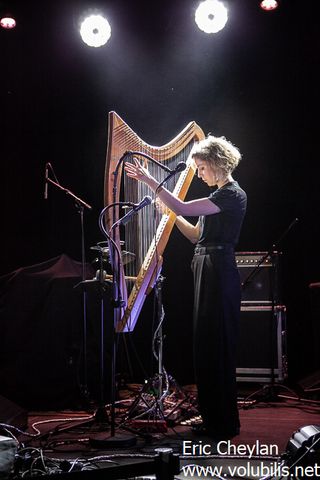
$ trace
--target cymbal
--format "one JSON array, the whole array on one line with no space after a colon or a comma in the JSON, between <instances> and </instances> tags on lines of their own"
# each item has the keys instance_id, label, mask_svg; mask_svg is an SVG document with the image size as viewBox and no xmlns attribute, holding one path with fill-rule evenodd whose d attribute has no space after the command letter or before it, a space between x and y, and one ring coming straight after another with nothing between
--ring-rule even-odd
<instances>
[{"instance_id":1,"label":"cymbal","mask_svg":"<svg viewBox=\"0 0 320 480\"><path fill-rule=\"evenodd\" d=\"M126 265L132 262L135 258L135 254L127 251L121 251L122 264L125 265ZM102 251L102 260L105 261L109 261L109 249L107 248L103 248ZM101 260L98 257L94 259L93 263L97 263Z\"/></svg>"},{"instance_id":2,"label":"cymbal","mask_svg":"<svg viewBox=\"0 0 320 480\"><path fill-rule=\"evenodd\" d=\"M122 251L121 253L122 257L122 264L125 265L132 262L135 258L135 254L131 252L126 251Z\"/></svg>"}]
</instances>

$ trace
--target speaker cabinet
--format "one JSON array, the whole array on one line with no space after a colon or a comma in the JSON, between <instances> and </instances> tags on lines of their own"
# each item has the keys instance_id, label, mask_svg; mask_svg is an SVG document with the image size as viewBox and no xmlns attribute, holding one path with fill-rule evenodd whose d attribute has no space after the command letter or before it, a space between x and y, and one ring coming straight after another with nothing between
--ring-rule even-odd
<instances>
[{"instance_id":1,"label":"speaker cabinet","mask_svg":"<svg viewBox=\"0 0 320 480\"><path fill-rule=\"evenodd\" d=\"M287 376L286 310L284 306L252 306L242 305L237 357L237 381L266 383L277 382L282 382Z\"/></svg>"},{"instance_id":2,"label":"speaker cabinet","mask_svg":"<svg viewBox=\"0 0 320 480\"><path fill-rule=\"evenodd\" d=\"M279 261L279 253L274 253L270 255L266 252L238 252L236 255L236 261L241 280L242 292L242 304L253 305L264 305L281 304L280 294L279 275L280 262Z\"/></svg>"}]
</instances>

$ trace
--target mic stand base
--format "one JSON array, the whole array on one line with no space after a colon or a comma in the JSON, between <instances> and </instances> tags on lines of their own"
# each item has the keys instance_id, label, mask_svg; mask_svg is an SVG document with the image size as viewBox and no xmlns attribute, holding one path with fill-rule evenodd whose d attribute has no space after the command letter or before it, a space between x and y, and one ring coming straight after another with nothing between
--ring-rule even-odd
<instances>
[{"instance_id":1,"label":"mic stand base","mask_svg":"<svg viewBox=\"0 0 320 480\"><path fill-rule=\"evenodd\" d=\"M94 417L95 421L99 424L107 426L111 425L110 424L109 416L104 406L99 406L96 411Z\"/></svg>"},{"instance_id":2,"label":"mic stand base","mask_svg":"<svg viewBox=\"0 0 320 480\"><path fill-rule=\"evenodd\" d=\"M281 388L281 384L271 383L269 384L263 385L259 390L255 391L247 396L246 395L245 401L251 401L253 407L258 404L260 403L269 402L280 402L281 400L280 396L275 392L275 388L277 385Z\"/></svg>"}]
</instances>

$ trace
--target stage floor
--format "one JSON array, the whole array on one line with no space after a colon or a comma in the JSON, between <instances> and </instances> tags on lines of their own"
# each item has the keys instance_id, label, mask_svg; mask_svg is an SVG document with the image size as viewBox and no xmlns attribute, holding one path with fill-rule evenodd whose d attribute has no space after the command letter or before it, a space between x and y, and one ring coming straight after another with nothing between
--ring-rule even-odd
<instances>
[{"instance_id":1,"label":"stage floor","mask_svg":"<svg viewBox=\"0 0 320 480\"><path fill-rule=\"evenodd\" d=\"M175 399L176 405L170 399L171 418L166 422L159 420L159 413L150 411L146 421L142 411L153 407L151 399L146 397L142 399L143 408L141 409L141 396L137 405L133 403L138 397L124 399L116 404L114 424L109 409L90 412L85 410L73 410L42 412L28 412L28 431L32 436L19 434L18 438L23 446L19 453L24 459L18 469L17 476L27 477L37 470L42 474L53 474L57 473L61 476L92 475L103 474L108 468L107 478L155 478L151 473L147 475L145 471L138 473L134 470L135 466L151 461L159 454L157 449L172 449L173 455L180 465L180 472L171 477L166 474L163 478L197 478L205 476L213 478L236 479L263 478L268 473L277 472L290 439L295 432L308 425L318 425L320 430L320 402L314 399L297 399L292 391L283 388L268 398L270 391L265 388L249 398L239 398L241 425L241 434L228 442L215 443L209 438L195 436L189 423L196 410L192 390L187 399ZM121 467L128 468L123 475L118 477L113 470ZM156 409L160 405L155 401ZM168 407L165 403L165 414ZM132 420L128 422L128 415Z\"/></svg>"}]
</instances>

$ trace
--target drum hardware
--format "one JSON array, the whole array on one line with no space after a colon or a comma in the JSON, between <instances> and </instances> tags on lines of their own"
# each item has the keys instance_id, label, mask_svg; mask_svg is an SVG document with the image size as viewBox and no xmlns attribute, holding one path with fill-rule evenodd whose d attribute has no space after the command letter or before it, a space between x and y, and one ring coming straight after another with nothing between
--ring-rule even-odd
<instances>
[{"instance_id":1,"label":"drum hardware","mask_svg":"<svg viewBox=\"0 0 320 480\"><path fill-rule=\"evenodd\" d=\"M94 279L87 281L81 282L83 288L86 289L87 285L96 284L100 293L100 395L98 407L94 416L97 422L110 426L110 436L101 440L93 440L103 446L107 445L111 447L122 446L133 446L136 442L136 437L127 435L116 435L115 428L115 410L116 388L116 331L115 326L119 318L121 309L125 306L122 298L119 272L124 263L129 263L134 260L135 256L132 252L121 252L119 247L112 238L113 231L107 231L104 222L105 211L109 208L114 206L111 204L103 209L99 217L99 225L102 232L108 240L107 242L100 242L90 249L98 251L98 257L93 261L99 265ZM112 338L111 339L112 350L111 355L111 394L110 417L106 411L105 398L105 376L104 365L105 361L104 342L104 331L106 323L104 306L107 292L113 308L113 312L112 324L110 329ZM113 274L108 274L105 269L108 263ZM124 246L124 241L119 243ZM88 423L92 423L91 419Z\"/></svg>"},{"instance_id":2,"label":"drum hardware","mask_svg":"<svg viewBox=\"0 0 320 480\"><path fill-rule=\"evenodd\" d=\"M107 413L106 407L105 388L106 386L105 382L106 378L105 373L105 344L104 346L105 332L108 319L105 318L105 309L106 301L114 303L112 300L114 289L114 282L113 275L107 274L105 270L106 259L104 253L105 247L101 243L96 246L90 248L98 252L97 262L99 267L94 278L79 283L75 288L80 286L85 290L93 286L99 290L100 310L100 372L99 376L100 388L100 393L96 410L92 419L83 422L81 425L90 425L96 423L103 426L103 429L111 428L111 435L106 438L101 440L93 439L90 441L93 446L108 446L112 447L121 446L133 446L136 442L136 438L128 435L115 436L115 366L116 340L114 337L114 324L109 330L112 336L111 343L112 347L111 360L111 405L110 414ZM117 307L114 304L114 309L123 307L120 301Z\"/></svg>"},{"instance_id":3,"label":"drum hardware","mask_svg":"<svg viewBox=\"0 0 320 480\"><path fill-rule=\"evenodd\" d=\"M122 265L124 266L134 261L136 256L135 255L135 254L128 251L121 250ZM104 263L110 263L110 255L108 246L101 249L102 253L102 259ZM100 258L96 257L92 262L93 264L98 263L100 262ZM98 250L98 248L96 247L91 247L91 249Z\"/></svg>"}]
</instances>

